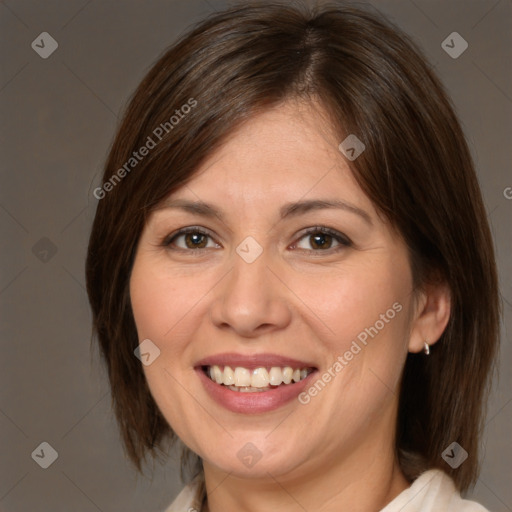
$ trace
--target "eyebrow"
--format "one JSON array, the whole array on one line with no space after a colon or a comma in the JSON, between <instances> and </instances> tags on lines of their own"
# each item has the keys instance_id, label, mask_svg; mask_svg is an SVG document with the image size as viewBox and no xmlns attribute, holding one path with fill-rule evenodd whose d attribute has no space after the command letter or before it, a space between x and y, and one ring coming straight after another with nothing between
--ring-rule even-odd
<instances>
[{"instance_id":1,"label":"eyebrow","mask_svg":"<svg viewBox=\"0 0 512 512\"><path fill-rule=\"evenodd\" d=\"M345 201L337 199L316 199L312 200L304 200L292 203L287 203L280 208L279 212L281 221L286 218L299 216L311 211L323 209L341 209L359 216L369 225L373 225L372 219L368 213L360 208ZM190 213L211 218L216 217L225 224L225 219L223 213L214 206L208 203L200 201L192 201L184 199L169 199L164 201L158 209L173 208L177 208Z\"/></svg>"}]
</instances>

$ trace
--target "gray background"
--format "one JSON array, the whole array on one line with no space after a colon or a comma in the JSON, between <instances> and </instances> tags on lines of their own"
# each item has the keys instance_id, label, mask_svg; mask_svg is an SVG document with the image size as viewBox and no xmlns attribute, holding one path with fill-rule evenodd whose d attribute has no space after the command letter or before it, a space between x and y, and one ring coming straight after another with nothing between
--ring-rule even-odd
<instances>
[{"instance_id":1,"label":"gray background","mask_svg":"<svg viewBox=\"0 0 512 512\"><path fill-rule=\"evenodd\" d=\"M2 307L0 377L0 511L161 511L181 489L175 454L165 465L155 464L144 477L137 476L124 455L110 407L107 380L96 350L90 351L90 313L84 286L84 262L88 237L97 202L91 192L96 185L120 115L129 96L159 54L192 23L226 4L212 0L91 1L81 0L62 1L11 0L0 2L2 72L0 78L1 133L0 222L2 253L0 299ZM483 443L483 465L480 479L470 495L493 511L512 511L511 430L512 403L510 331L511 289L511 200L504 197L511 186L511 36L512 4L511 0L447 1L406 0L372 2L416 39L436 68L453 99L475 159L495 239L505 314L500 364L500 380L495 383ZM461 34L470 46L457 60L450 57L440 44L453 30ZM35 463L30 454L45 440L58 451L58 459L46 470ZM49 32L60 46L48 59L42 59L30 45L43 32Z\"/></svg>"}]
</instances>

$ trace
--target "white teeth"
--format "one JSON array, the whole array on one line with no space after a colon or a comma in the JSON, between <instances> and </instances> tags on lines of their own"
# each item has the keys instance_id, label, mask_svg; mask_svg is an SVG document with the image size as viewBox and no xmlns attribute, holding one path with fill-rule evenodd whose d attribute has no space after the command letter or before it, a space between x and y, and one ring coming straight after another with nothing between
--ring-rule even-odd
<instances>
[{"instance_id":1,"label":"white teeth","mask_svg":"<svg viewBox=\"0 0 512 512\"><path fill-rule=\"evenodd\" d=\"M271 388L258 388L250 386L245 387L228 386L228 389L239 392L262 392L266 391Z\"/></svg>"},{"instance_id":2,"label":"white teeth","mask_svg":"<svg viewBox=\"0 0 512 512\"><path fill-rule=\"evenodd\" d=\"M280 385L283 381L283 373L281 369L281 368L276 367L272 367L269 373L270 384L275 386Z\"/></svg>"},{"instance_id":3,"label":"white teeth","mask_svg":"<svg viewBox=\"0 0 512 512\"><path fill-rule=\"evenodd\" d=\"M278 386L282 384L289 384L293 382L298 382L306 378L312 370L305 368L294 369L290 367L273 367L269 368L261 367L251 370L241 367L237 367L233 370L230 366L225 366L223 371L217 364L209 367L207 373L211 379L218 384L222 384L233 390L247 392L269 390L271 386Z\"/></svg>"},{"instance_id":4,"label":"white teeth","mask_svg":"<svg viewBox=\"0 0 512 512\"><path fill-rule=\"evenodd\" d=\"M223 382L223 373L218 366L213 366L213 378L217 384L222 384Z\"/></svg>"},{"instance_id":5,"label":"white teeth","mask_svg":"<svg viewBox=\"0 0 512 512\"><path fill-rule=\"evenodd\" d=\"M283 383L288 384L290 384L292 379L293 371L294 370L290 367L285 367L283 370Z\"/></svg>"},{"instance_id":6,"label":"white teeth","mask_svg":"<svg viewBox=\"0 0 512 512\"><path fill-rule=\"evenodd\" d=\"M234 374L234 385L239 387L244 386L250 386L251 384L251 372L247 369L240 367L236 367Z\"/></svg>"},{"instance_id":7,"label":"white teeth","mask_svg":"<svg viewBox=\"0 0 512 512\"><path fill-rule=\"evenodd\" d=\"M223 384L226 385L233 385L235 382L234 373L232 369L228 366L227 365L224 369L223 376Z\"/></svg>"},{"instance_id":8,"label":"white teeth","mask_svg":"<svg viewBox=\"0 0 512 512\"><path fill-rule=\"evenodd\" d=\"M251 379L251 386L257 388L261 388L268 387L269 383L269 374L265 368L258 368L253 371Z\"/></svg>"}]
</instances>

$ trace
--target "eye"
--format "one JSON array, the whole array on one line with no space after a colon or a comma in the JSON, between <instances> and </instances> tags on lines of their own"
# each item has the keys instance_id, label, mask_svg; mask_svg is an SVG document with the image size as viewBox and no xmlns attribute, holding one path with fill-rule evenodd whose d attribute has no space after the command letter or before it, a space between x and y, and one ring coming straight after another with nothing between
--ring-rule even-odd
<instances>
[{"instance_id":1,"label":"eye","mask_svg":"<svg viewBox=\"0 0 512 512\"><path fill-rule=\"evenodd\" d=\"M322 226L316 226L303 233L299 240L308 240L313 249L298 247L302 250L309 252L337 252L347 247L353 246L351 240L343 234L335 230ZM162 245L172 250L185 251L199 251L204 249L221 247L213 241L213 245L208 246L208 239L213 240L211 234L199 227L191 226L180 230L168 236L162 241ZM300 242L296 242L290 247L294 250ZM333 241L337 244L333 247ZM182 244L178 243L181 238Z\"/></svg>"},{"instance_id":2,"label":"eye","mask_svg":"<svg viewBox=\"0 0 512 512\"><path fill-rule=\"evenodd\" d=\"M333 242L334 240L338 245L334 245L334 250L331 252L336 252L352 245L351 240L343 234L335 230L321 226L317 226L307 230L301 237L299 241L304 239L313 247L312 252L326 252L331 250ZM294 249L298 244L298 241L293 245ZM308 252L312 249L305 248Z\"/></svg>"},{"instance_id":3,"label":"eye","mask_svg":"<svg viewBox=\"0 0 512 512\"><path fill-rule=\"evenodd\" d=\"M210 248L211 247L207 247L208 242L207 239L212 237L209 233L197 227L187 227L165 238L163 242L164 246L168 247L172 245L178 245L177 250L194 250ZM184 246L180 246L175 242L180 239L183 239ZM218 243L214 245L218 247Z\"/></svg>"}]
</instances>

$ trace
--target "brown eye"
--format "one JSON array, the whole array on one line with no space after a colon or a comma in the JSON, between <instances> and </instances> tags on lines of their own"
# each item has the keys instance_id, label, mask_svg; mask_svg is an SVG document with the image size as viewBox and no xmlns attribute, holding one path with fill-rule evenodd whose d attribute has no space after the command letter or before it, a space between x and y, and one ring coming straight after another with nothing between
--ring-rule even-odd
<instances>
[{"instance_id":1,"label":"brown eye","mask_svg":"<svg viewBox=\"0 0 512 512\"><path fill-rule=\"evenodd\" d=\"M163 243L164 246L175 246L179 250L190 250L207 249L208 239L212 237L208 233L196 228L187 228L181 230L165 239ZM183 239L183 242L177 243L179 239Z\"/></svg>"},{"instance_id":2,"label":"brown eye","mask_svg":"<svg viewBox=\"0 0 512 512\"><path fill-rule=\"evenodd\" d=\"M181 236L185 237L184 238L185 244L188 248L205 248L206 244L207 244L206 240L207 236L203 234L199 233L187 233Z\"/></svg>"},{"instance_id":3,"label":"brown eye","mask_svg":"<svg viewBox=\"0 0 512 512\"><path fill-rule=\"evenodd\" d=\"M329 249L334 241L332 236L328 234L322 233L318 233L320 234L308 235L313 248Z\"/></svg>"},{"instance_id":4,"label":"brown eye","mask_svg":"<svg viewBox=\"0 0 512 512\"><path fill-rule=\"evenodd\" d=\"M351 241L343 234L325 227L316 227L307 231L299 240L306 240L309 245L312 249L305 247L299 247L303 249L316 252L325 252L332 249L335 252L344 248L352 245ZM298 245L297 242L294 247ZM335 244L333 249L333 244Z\"/></svg>"},{"instance_id":5,"label":"brown eye","mask_svg":"<svg viewBox=\"0 0 512 512\"><path fill-rule=\"evenodd\" d=\"M299 240L305 240L310 247L300 247L297 241L292 247L311 252L336 252L352 245L350 239L338 231L328 228L320 226L311 228L302 235ZM184 251L194 251L221 247L213 239L209 233L197 227L189 227L181 230L167 237L161 244L173 250ZM208 246L208 240L212 240L213 245Z\"/></svg>"}]
</instances>

